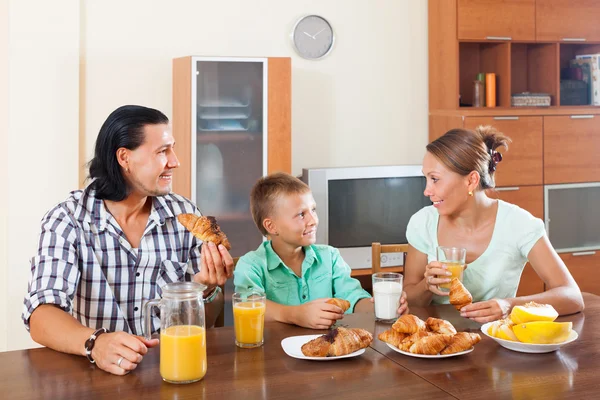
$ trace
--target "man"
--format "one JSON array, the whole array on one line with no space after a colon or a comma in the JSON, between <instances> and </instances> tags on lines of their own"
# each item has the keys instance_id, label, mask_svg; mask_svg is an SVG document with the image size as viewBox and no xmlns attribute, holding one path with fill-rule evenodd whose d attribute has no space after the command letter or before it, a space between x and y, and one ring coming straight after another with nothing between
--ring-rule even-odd
<instances>
[{"instance_id":1,"label":"man","mask_svg":"<svg viewBox=\"0 0 600 400\"><path fill-rule=\"evenodd\" d=\"M181 213L200 213L189 200L171 193L173 170L179 166L167 117L157 110L139 106L123 106L114 111L103 124L96 142L94 157L89 166L90 185L86 189L72 192L68 198L48 212L43 219L38 252L31 262L32 274L24 304L23 320L35 341L52 349L67 353L85 355L102 369L114 374L123 375L136 368L149 348L158 345L158 339L144 340L142 311L145 301L160 297L162 285L175 281L192 280L207 286L205 293L207 326L211 326L224 306L219 287L233 274L233 261L226 248L209 243L202 244L177 222L176 216ZM160 328L160 319L153 317L153 333Z\"/></svg>"}]
</instances>

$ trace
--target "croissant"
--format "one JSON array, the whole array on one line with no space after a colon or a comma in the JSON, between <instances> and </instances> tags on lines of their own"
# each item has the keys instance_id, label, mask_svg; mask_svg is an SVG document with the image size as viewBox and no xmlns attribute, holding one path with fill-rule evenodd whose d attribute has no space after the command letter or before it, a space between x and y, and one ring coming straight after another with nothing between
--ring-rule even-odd
<instances>
[{"instance_id":1,"label":"croissant","mask_svg":"<svg viewBox=\"0 0 600 400\"><path fill-rule=\"evenodd\" d=\"M451 285L449 293L449 300L450 304L454 305L459 312L464 306L471 304L473 299L470 293L457 278L452 278Z\"/></svg>"},{"instance_id":2,"label":"croissant","mask_svg":"<svg viewBox=\"0 0 600 400\"><path fill-rule=\"evenodd\" d=\"M408 352L413 344L419 340L425 337L435 335L431 332L424 331L420 331L418 332L413 334L405 338L398 347L401 350Z\"/></svg>"},{"instance_id":3,"label":"croissant","mask_svg":"<svg viewBox=\"0 0 600 400\"><path fill-rule=\"evenodd\" d=\"M379 334L378 338L382 341L390 344L399 349L401 342L410 335L405 333L399 333L393 329L389 329Z\"/></svg>"},{"instance_id":4,"label":"croissant","mask_svg":"<svg viewBox=\"0 0 600 400\"><path fill-rule=\"evenodd\" d=\"M455 335L457 332L453 325L448 321L441 319L429 317L426 321L427 328L431 331L436 333L443 334L450 334Z\"/></svg>"},{"instance_id":5,"label":"croissant","mask_svg":"<svg viewBox=\"0 0 600 400\"><path fill-rule=\"evenodd\" d=\"M304 344L301 348L302 353L306 356L311 357L326 357L339 356L349 354L366 347L372 342L373 336L367 331L362 329L337 327L331 330L326 334L316 338Z\"/></svg>"},{"instance_id":6,"label":"croissant","mask_svg":"<svg viewBox=\"0 0 600 400\"><path fill-rule=\"evenodd\" d=\"M395 323L392 326L393 329L400 333L407 333L412 334L417 332L426 330L426 323L416 316L411 314L406 314L397 319Z\"/></svg>"},{"instance_id":7,"label":"croissant","mask_svg":"<svg viewBox=\"0 0 600 400\"><path fill-rule=\"evenodd\" d=\"M215 218L211 216L204 216L198 217L196 214L180 214L176 217L180 223L197 238L205 242L212 242L216 245L222 244L229 250L232 248L225 234L221 230L217 223Z\"/></svg>"},{"instance_id":8,"label":"croissant","mask_svg":"<svg viewBox=\"0 0 600 400\"><path fill-rule=\"evenodd\" d=\"M446 347L452 341L453 335L447 334L433 334L433 335L422 338L414 343L409 350L412 353L417 354L432 355L436 355Z\"/></svg>"},{"instance_id":9,"label":"croissant","mask_svg":"<svg viewBox=\"0 0 600 400\"><path fill-rule=\"evenodd\" d=\"M450 343L439 354L450 354L460 352L469 349L480 341L481 339L480 335L476 333L461 332L454 335Z\"/></svg>"},{"instance_id":10,"label":"croissant","mask_svg":"<svg viewBox=\"0 0 600 400\"><path fill-rule=\"evenodd\" d=\"M341 308L344 313L350 308L351 303L349 301L342 299L336 298L332 298L325 302L329 304L335 305Z\"/></svg>"}]
</instances>

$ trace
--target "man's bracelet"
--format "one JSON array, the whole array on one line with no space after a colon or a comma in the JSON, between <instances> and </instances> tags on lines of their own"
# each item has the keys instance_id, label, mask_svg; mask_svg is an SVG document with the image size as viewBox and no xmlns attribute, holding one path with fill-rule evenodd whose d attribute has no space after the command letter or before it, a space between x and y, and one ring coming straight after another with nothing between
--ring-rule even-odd
<instances>
[{"instance_id":1,"label":"man's bracelet","mask_svg":"<svg viewBox=\"0 0 600 400\"><path fill-rule=\"evenodd\" d=\"M218 294L222 292L222 290L220 286L215 286L215 288L208 294L204 300L204 303L209 303L213 302L218 295Z\"/></svg>"},{"instance_id":2,"label":"man's bracelet","mask_svg":"<svg viewBox=\"0 0 600 400\"><path fill-rule=\"evenodd\" d=\"M94 332L86 341L85 344L86 356L90 363L94 364L95 362L91 355L93 349L95 344L96 339L97 339L101 334L109 332L106 328L102 327Z\"/></svg>"}]
</instances>

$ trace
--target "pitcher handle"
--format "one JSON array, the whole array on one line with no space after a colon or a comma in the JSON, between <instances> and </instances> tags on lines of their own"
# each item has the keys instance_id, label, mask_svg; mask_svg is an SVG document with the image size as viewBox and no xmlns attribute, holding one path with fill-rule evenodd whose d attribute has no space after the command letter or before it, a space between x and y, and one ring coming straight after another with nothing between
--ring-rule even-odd
<instances>
[{"instance_id":1,"label":"pitcher handle","mask_svg":"<svg viewBox=\"0 0 600 400\"><path fill-rule=\"evenodd\" d=\"M151 340L152 330L152 307L159 307L161 300L159 299L153 299L145 303L144 308L144 318L145 324L144 335L147 340Z\"/></svg>"}]
</instances>

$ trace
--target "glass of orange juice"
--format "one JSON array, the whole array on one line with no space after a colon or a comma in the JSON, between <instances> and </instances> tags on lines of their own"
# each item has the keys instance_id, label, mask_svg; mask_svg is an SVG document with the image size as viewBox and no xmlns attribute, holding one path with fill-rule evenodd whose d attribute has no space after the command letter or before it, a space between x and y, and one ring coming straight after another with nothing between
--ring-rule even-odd
<instances>
[{"instance_id":1,"label":"glass of orange juice","mask_svg":"<svg viewBox=\"0 0 600 400\"><path fill-rule=\"evenodd\" d=\"M252 348L262 346L264 342L264 319L266 307L266 294L253 291L248 292L237 292L233 294L232 299L234 323L236 345L243 348Z\"/></svg>"},{"instance_id":2,"label":"glass of orange juice","mask_svg":"<svg viewBox=\"0 0 600 400\"><path fill-rule=\"evenodd\" d=\"M451 247L437 246L437 260L442 263L452 275L450 276L445 276L442 278L450 278L448 279L458 278L462 283L463 279L463 275L466 259L466 248ZM441 288L450 290L450 283L439 284L440 289Z\"/></svg>"}]
</instances>

